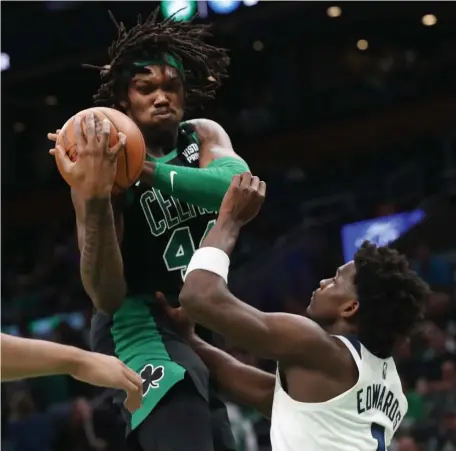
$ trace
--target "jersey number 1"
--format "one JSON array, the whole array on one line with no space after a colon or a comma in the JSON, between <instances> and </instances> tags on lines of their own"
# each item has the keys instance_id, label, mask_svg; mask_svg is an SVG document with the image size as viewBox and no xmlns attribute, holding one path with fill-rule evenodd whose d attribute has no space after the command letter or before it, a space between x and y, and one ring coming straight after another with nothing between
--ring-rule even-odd
<instances>
[{"instance_id":1,"label":"jersey number 1","mask_svg":"<svg viewBox=\"0 0 456 451\"><path fill-rule=\"evenodd\" d=\"M173 271L180 270L182 278L184 277L186 270L191 258L196 250L193 238L191 234L189 226L185 226L174 230L163 253L163 259L168 271ZM216 220L210 220L208 223L198 245L199 248L202 242L216 222Z\"/></svg>"},{"instance_id":2,"label":"jersey number 1","mask_svg":"<svg viewBox=\"0 0 456 451\"><path fill-rule=\"evenodd\" d=\"M379 424L373 423L371 426L371 432L373 437L377 442L378 443L376 451L386 451L385 428Z\"/></svg>"}]
</instances>

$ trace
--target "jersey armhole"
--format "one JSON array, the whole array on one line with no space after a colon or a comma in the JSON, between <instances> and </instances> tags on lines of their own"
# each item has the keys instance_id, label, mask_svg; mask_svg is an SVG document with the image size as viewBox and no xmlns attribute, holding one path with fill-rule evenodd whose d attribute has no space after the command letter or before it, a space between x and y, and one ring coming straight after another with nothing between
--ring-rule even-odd
<instances>
[{"instance_id":1,"label":"jersey armhole","mask_svg":"<svg viewBox=\"0 0 456 451\"><path fill-rule=\"evenodd\" d=\"M198 146L199 147L201 147L201 142L197 133L194 125L186 121L185 121L180 124L180 126L181 130L187 135L187 139L194 141Z\"/></svg>"},{"instance_id":2,"label":"jersey armhole","mask_svg":"<svg viewBox=\"0 0 456 451\"><path fill-rule=\"evenodd\" d=\"M340 340L348 349L352 355L353 358L358 369L359 375L360 378L361 376L362 361L361 352L361 347L360 343L356 339L355 345L353 342L354 340L352 340L344 336L338 335L334 335L334 337Z\"/></svg>"},{"instance_id":3,"label":"jersey armhole","mask_svg":"<svg viewBox=\"0 0 456 451\"><path fill-rule=\"evenodd\" d=\"M201 148L201 142L196 131L194 131L191 135L192 137L195 141L199 148L200 146Z\"/></svg>"},{"instance_id":4,"label":"jersey armhole","mask_svg":"<svg viewBox=\"0 0 456 451\"><path fill-rule=\"evenodd\" d=\"M277 363L276 372L276 382L284 392L288 394L288 384L287 382L285 373L280 369L279 363Z\"/></svg>"}]
</instances>

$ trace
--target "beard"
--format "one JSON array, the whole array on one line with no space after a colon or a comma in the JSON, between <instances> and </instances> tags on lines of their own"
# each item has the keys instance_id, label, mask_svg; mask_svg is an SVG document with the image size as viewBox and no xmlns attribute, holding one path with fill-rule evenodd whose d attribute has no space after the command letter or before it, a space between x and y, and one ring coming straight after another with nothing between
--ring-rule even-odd
<instances>
[{"instance_id":1,"label":"beard","mask_svg":"<svg viewBox=\"0 0 456 451\"><path fill-rule=\"evenodd\" d=\"M150 147L158 147L167 149L171 150L176 146L178 131L179 123L169 123L167 124L157 124L145 126L140 127L141 131L143 135L147 146Z\"/></svg>"}]
</instances>

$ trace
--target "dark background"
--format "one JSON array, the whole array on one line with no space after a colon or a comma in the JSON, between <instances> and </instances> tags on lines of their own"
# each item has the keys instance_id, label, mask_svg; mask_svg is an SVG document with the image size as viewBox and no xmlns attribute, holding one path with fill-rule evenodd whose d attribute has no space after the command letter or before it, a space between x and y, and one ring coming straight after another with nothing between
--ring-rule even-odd
<instances>
[{"instance_id":1,"label":"dark background","mask_svg":"<svg viewBox=\"0 0 456 451\"><path fill-rule=\"evenodd\" d=\"M261 2L249 7L242 4L228 15L211 13L204 21L215 22L213 43L230 49L230 76L215 100L192 114L217 120L230 134L236 151L246 159L253 171L268 182L268 199L259 217L243 232L236 254L237 268L232 287L240 297L264 310L302 313L319 278L330 275L342 261L341 227L345 224L421 208L426 213L425 220L394 242L435 290L425 326L418 336L399 353L398 360L411 409L393 449L400 451L451 451L456 449L455 303L454 298L456 157L455 150L456 87L456 9L452 2L340 2L341 17L329 18L327 8L336 4L321 2ZM47 153L50 146L45 134L61 126L74 113L89 106L98 85L98 72L82 68L80 63L107 64L107 48L116 33L106 11L110 8L118 19L132 26L139 11L147 15L159 2L2 2L2 51L10 56L11 69L2 72L2 328L7 332L50 339L86 347L91 306L80 284L74 232L74 218L68 190ZM107 399L109 394L80 384L65 377L2 385L3 445L19 451L53 449L58 450L123 449L120 422ZM268 448L268 424L248 412L230 404L235 430L240 442L253 433L247 449ZM268 362L259 362L227 343L226 347L241 359L270 368ZM423 26L422 16L434 13L438 22L433 26ZM368 40L368 48L363 51L356 47L360 39ZM26 446L24 437L34 437Z\"/></svg>"}]
</instances>

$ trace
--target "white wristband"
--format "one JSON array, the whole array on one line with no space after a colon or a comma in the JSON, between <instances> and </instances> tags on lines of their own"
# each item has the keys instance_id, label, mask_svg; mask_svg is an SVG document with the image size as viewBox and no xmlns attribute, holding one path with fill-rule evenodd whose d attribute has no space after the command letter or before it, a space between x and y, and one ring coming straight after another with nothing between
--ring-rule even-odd
<instances>
[{"instance_id":1,"label":"white wristband","mask_svg":"<svg viewBox=\"0 0 456 451\"><path fill-rule=\"evenodd\" d=\"M217 274L227 283L227 280L230 262L228 255L220 249L212 247L204 247L199 249L194 253L188 266L184 277L184 281L191 272L195 270L205 270Z\"/></svg>"}]
</instances>

